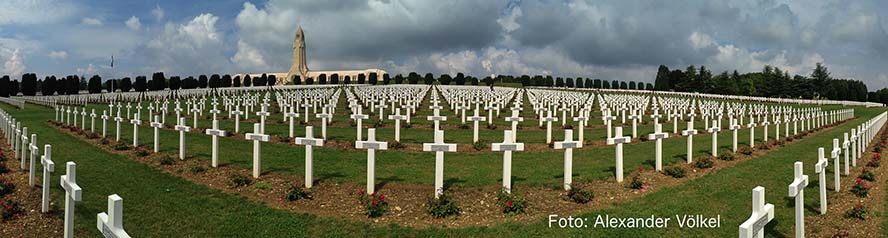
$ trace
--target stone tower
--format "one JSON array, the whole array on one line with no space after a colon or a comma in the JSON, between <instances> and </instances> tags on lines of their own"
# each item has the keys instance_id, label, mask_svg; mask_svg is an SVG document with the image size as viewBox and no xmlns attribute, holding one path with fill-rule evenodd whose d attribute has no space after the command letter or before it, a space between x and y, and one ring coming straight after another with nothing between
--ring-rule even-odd
<instances>
[{"instance_id":1,"label":"stone tower","mask_svg":"<svg viewBox=\"0 0 888 238\"><path fill-rule=\"evenodd\" d=\"M293 47L293 62L288 72L286 82L292 79L293 75L299 75L303 80L309 71L307 66L307 62L305 50L305 44L304 33L300 25L297 29L295 36Z\"/></svg>"}]
</instances>

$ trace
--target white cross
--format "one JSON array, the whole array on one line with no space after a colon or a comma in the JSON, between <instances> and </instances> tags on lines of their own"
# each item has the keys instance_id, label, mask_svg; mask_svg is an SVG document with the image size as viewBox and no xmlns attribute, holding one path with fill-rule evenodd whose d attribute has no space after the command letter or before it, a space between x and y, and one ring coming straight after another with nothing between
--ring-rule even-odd
<instances>
[{"instance_id":1,"label":"white cross","mask_svg":"<svg viewBox=\"0 0 888 238\"><path fill-rule=\"evenodd\" d=\"M852 143L851 150L851 158L852 164L855 168L856 166L856 160L858 156L858 142L857 131L856 127L851 129L851 134L850 139Z\"/></svg>"},{"instance_id":2,"label":"white cross","mask_svg":"<svg viewBox=\"0 0 888 238\"><path fill-rule=\"evenodd\" d=\"M563 190L570 190L572 182L572 152L573 148L580 148L583 146L577 141L573 140L573 131L569 129L564 132L565 138L563 141L554 142L553 147L555 149L564 149L564 167Z\"/></svg>"},{"instance_id":3,"label":"white cross","mask_svg":"<svg viewBox=\"0 0 888 238\"><path fill-rule=\"evenodd\" d=\"M292 138L294 137L294 128L295 118L300 116L300 114L295 112L295 106L291 103L289 112L284 113L285 118L289 119L288 120L289 126L289 137Z\"/></svg>"},{"instance_id":4,"label":"white cross","mask_svg":"<svg viewBox=\"0 0 888 238\"><path fill-rule=\"evenodd\" d=\"M717 156L717 144L718 134L721 130L716 120L712 120L712 126L714 127L708 128L708 132L712 134L712 156Z\"/></svg>"},{"instance_id":5,"label":"white cross","mask_svg":"<svg viewBox=\"0 0 888 238\"><path fill-rule=\"evenodd\" d=\"M42 192L42 212L45 213L49 212L50 198L49 194L50 190L50 175L54 170L54 163L51 159L51 145L44 145L44 154L41 158L41 163L43 166Z\"/></svg>"},{"instance_id":6,"label":"white cross","mask_svg":"<svg viewBox=\"0 0 888 238\"><path fill-rule=\"evenodd\" d=\"M623 182L623 143L631 143L631 137L624 137L622 133L622 127L616 127L615 132L615 137L607 138L607 145L616 145L615 150L615 160L616 166L615 164L616 176L617 182Z\"/></svg>"},{"instance_id":7,"label":"white cross","mask_svg":"<svg viewBox=\"0 0 888 238\"><path fill-rule=\"evenodd\" d=\"M97 214L97 229L101 232L104 237L129 238L129 234L123 229L123 202L121 197L116 194L108 196L107 213L104 212Z\"/></svg>"},{"instance_id":8,"label":"white cross","mask_svg":"<svg viewBox=\"0 0 888 238\"><path fill-rule=\"evenodd\" d=\"M513 131L509 130L505 130L503 142L499 143L493 143L491 147L493 151L499 151L503 152L503 188L505 192L510 193L511 191L511 165L512 155L513 151L524 151L524 143L517 143Z\"/></svg>"},{"instance_id":9,"label":"white cross","mask_svg":"<svg viewBox=\"0 0 888 238\"><path fill-rule=\"evenodd\" d=\"M436 131L440 129L440 121L445 121L448 119L444 116L441 116L440 114L440 110L438 109L434 109L434 114L431 116L427 116L427 120L435 121L434 122L434 130ZM477 118L477 108L476 111L476 115L475 115ZM477 125L477 121L475 124Z\"/></svg>"},{"instance_id":10,"label":"white cross","mask_svg":"<svg viewBox=\"0 0 888 238\"><path fill-rule=\"evenodd\" d=\"M29 170L29 185L32 187L36 186L35 175L36 177L36 166L35 161L39 153L39 148L37 144L37 137L36 133L31 135L30 145L28 146L30 150Z\"/></svg>"},{"instance_id":11,"label":"white cross","mask_svg":"<svg viewBox=\"0 0 888 238\"><path fill-rule=\"evenodd\" d=\"M75 207L74 203L81 200L82 189L76 182L76 164L70 161L66 163L66 175L60 176L61 187L66 191L64 196L65 200L64 235L65 238L74 238L74 217Z\"/></svg>"},{"instance_id":12,"label":"white cross","mask_svg":"<svg viewBox=\"0 0 888 238\"><path fill-rule=\"evenodd\" d=\"M581 144L584 143L584 129L585 123L588 118L584 116L582 111L578 117L573 117L573 121L576 121L578 124L578 140Z\"/></svg>"},{"instance_id":13,"label":"white cross","mask_svg":"<svg viewBox=\"0 0 888 238\"><path fill-rule=\"evenodd\" d=\"M504 121L511 122L511 129L513 132L517 132L517 127L518 123L523 121L524 120L519 114L519 110L517 109L513 109L510 117L506 117Z\"/></svg>"},{"instance_id":14,"label":"white cross","mask_svg":"<svg viewBox=\"0 0 888 238\"><path fill-rule=\"evenodd\" d=\"M752 213L748 219L739 226L739 238L762 238L764 235L763 231L765 226L774 218L774 207L772 203L765 204L765 191L764 187L759 186L752 189Z\"/></svg>"},{"instance_id":15,"label":"white cross","mask_svg":"<svg viewBox=\"0 0 888 238\"><path fill-rule=\"evenodd\" d=\"M206 134L211 136L212 145L211 160L211 164L214 168L218 166L218 137L222 136L222 137L226 136L226 132L218 128L218 120L214 119L212 123L213 128L204 130Z\"/></svg>"},{"instance_id":16,"label":"white cross","mask_svg":"<svg viewBox=\"0 0 888 238\"><path fill-rule=\"evenodd\" d=\"M607 137L610 138L612 137L612 121L617 119L616 118L616 117L611 115L611 114L610 110L605 109L605 114L602 118L602 120L604 120L607 127Z\"/></svg>"},{"instance_id":17,"label":"white cross","mask_svg":"<svg viewBox=\"0 0 888 238\"><path fill-rule=\"evenodd\" d=\"M130 122L133 126L133 147L138 147L138 126L142 123L141 120L139 120L138 114L134 114Z\"/></svg>"},{"instance_id":18,"label":"white cross","mask_svg":"<svg viewBox=\"0 0 888 238\"><path fill-rule=\"evenodd\" d=\"M159 151L159 128L163 128L163 124L160 121L160 117L156 115L155 115L153 120L150 124L150 126L154 128L153 133L154 131L154 140L153 147L154 153L160 152Z\"/></svg>"},{"instance_id":19,"label":"white cross","mask_svg":"<svg viewBox=\"0 0 888 238\"><path fill-rule=\"evenodd\" d=\"M371 194L375 192L375 150L387 150L387 142L376 141L375 136L375 128L368 128L368 139L365 141L355 141L355 149L367 149L367 193Z\"/></svg>"},{"instance_id":20,"label":"white cross","mask_svg":"<svg viewBox=\"0 0 888 238\"><path fill-rule=\"evenodd\" d=\"M803 164L800 160L794 163L794 179L792 183L788 186L788 196L795 198L795 238L801 238L805 237L804 234L804 189L808 184L808 176L803 174Z\"/></svg>"},{"instance_id":21,"label":"white cross","mask_svg":"<svg viewBox=\"0 0 888 238\"><path fill-rule=\"evenodd\" d=\"M487 118L478 115L479 110L476 108L474 111L474 116L469 117L466 119L473 122L473 143L479 142L478 141L478 131L479 121L485 121L486 119Z\"/></svg>"},{"instance_id":22,"label":"white cross","mask_svg":"<svg viewBox=\"0 0 888 238\"><path fill-rule=\"evenodd\" d=\"M294 138L294 143L298 145L305 145L305 188L311 188L313 184L313 156L312 154L313 150L313 146L323 146L324 140L319 138L313 138L313 126L307 126L305 130L306 134L305 137L300 137Z\"/></svg>"},{"instance_id":23,"label":"white cross","mask_svg":"<svg viewBox=\"0 0 888 238\"><path fill-rule=\"evenodd\" d=\"M656 140L655 151L655 165L656 171L662 171L662 140L668 138L670 134L662 132L662 125L655 122L655 129L654 133L649 134L648 137L649 140Z\"/></svg>"},{"instance_id":24,"label":"white cross","mask_svg":"<svg viewBox=\"0 0 888 238\"><path fill-rule=\"evenodd\" d=\"M269 135L263 134L261 131L261 125L258 123L254 123L254 133L245 133L245 139L253 141L253 169L252 174L254 178L258 178L260 174L261 170L261 151L260 142L268 142L270 139Z\"/></svg>"},{"instance_id":25,"label":"white cross","mask_svg":"<svg viewBox=\"0 0 888 238\"><path fill-rule=\"evenodd\" d=\"M833 149L831 152L831 157L833 158L834 162L834 172L835 190L836 192L840 191L840 164L839 157L841 150L839 147L839 141L836 137L833 140Z\"/></svg>"},{"instance_id":26,"label":"white cross","mask_svg":"<svg viewBox=\"0 0 888 238\"><path fill-rule=\"evenodd\" d=\"M180 116L179 120L179 124L175 126L175 130L179 131L179 156L180 160L184 160L185 156L186 147L185 146L185 132L190 132L191 128L186 125L185 122L185 118Z\"/></svg>"},{"instance_id":27,"label":"white cross","mask_svg":"<svg viewBox=\"0 0 888 238\"><path fill-rule=\"evenodd\" d=\"M22 131L19 138L16 139L18 140L22 140L20 141L21 147L20 158L21 168L22 170L26 169L26 165L27 159L26 161L27 156L28 144L29 137L28 139L28 129L26 126Z\"/></svg>"},{"instance_id":28,"label":"white cross","mask_svg":"<svg viewBox=\"0 0 888 238\"><path fill-rule=\"evenodd\" d=\"M729 128L732 132L733 143L732 144L732 151L735 152L737 151L737 140L738 130L740 129L740 125L738 124L737 123L737 119L731 118L730 120L730 124L731 124Z\"/></svg>"},{"instance_id":29,"label":"white cross","mask_svg":"<svg viewBox=\"0 0 888 238\"><path fill-rule=\"evenodd\" d=\"M390 115L389 114L388 119L393 120L395 120L395 141L401 142L400 141L400 122L401 120L405 120L407 118L405 115L401 115L400 112L400 108L396 108L395 113L396 114Z\"/></svg>"},{"instance_id":30,"label":"white cross","mask_svg":"<svg viewBox=\"0 0 888 238\"><path fill-rule=\"evenodd\" d=\"M754 147L754 142L755 128L757 125L755 122L755 118L750 116L749 121L750 119L750 123L746 125L750 130L750 147Z\"/></svg>"},{"instance_id":31,"label":"white cross","mask_svg":"<svg viewBox=\"0 0 888 238\"><path fill-rule=\"evenodd\" d=\"M552 143L552 135L551 131L552 127L552 122L554 121L558 121L557 117L552 117L552 112L551 110L547 110L547 117L541 118L541 122L546 122L546 143L548 144Z\"/></svg>"},{"instance_id":32,"label":"white cross","mask_svg":"<svg viewBox=\"0 0 888 238\"><path fill-rule=\"evenodd\" d=\"M327 135L326 131L327 126L327 122L332 118L332 114L328 112L327 107L323 107L322 109L322 113L318 114L315 114L316 118L320 118L322 121L321 126L321 130L322 138L327 139Z\"/></svg>"},{"instance_id":33,"label":"white cross","mask_svg":"<svg viewBox=\"0 0 888 238\"><path fill-rule=\"evenodd\" d=\"M193 128L197 128L198 127L197 125L198 117L198 112L200 112L200 109L199 109L196 104L195 107L190 110L191 114L192 112L193 122Z\"/></svg>"},{"instance_id":34,"label":"white cross","mask_svg":"<svg viewBox=\"0 0 888 238\"><path fill-rule=\"evenodd\" d=\"M95 132L94 128L95 126L95 120L96 116L95 109L92 109L90 114L91 120L91 125L90 130L91 132Z\"/></svg>"},{"instance_id":35,"label":"white cross","mask_svg":"<svg viewBox=\"0 0 888 238\"><path fill-rule=\"evenodd\" d=\"M363 139L362 133L363 131L362 125L362 121L369 118L369 116L365 114L361 114L362 107L358 105L356 113L352 114L351 117L352 119L356 120L357 128L356 126L357 131L356 135L356 140L358 141Z\"/></svg>"},{"instance_id":36,"label":"white cross","mask_svg":"<svg viewBox=\"0 0 888 238\"><path fill-rule=\"evenodd\" d=\"M820 214L826 214L827 208L826 185L826 169L828 165L828 161L825 157L825 151L823 147L818 147L818 161L815 165L815 173L819 173L820 197Z\"/></svg>"},{"instance_id":37,"label":"white cross","mask_svg":"<svg viewBox=\"0 0 888 238\"><path fill-rule=\"evenodd\" d=\"M117 111L117 115L114 119L114 120L116 123L116 141L120 141L121 132L120 129L120 123L123 122L124 119L120 116L120 110Z\"/></svg>"},{"instance_id":38,"label":"white cross","mask_svg":"<svg viewBox=\"0 0 888 238\"><path fill-rule=\"evenodd\" d=\"M239 129L240 115L244 114L245 113L239 110L239 105L235 105L235 109L236 110L228 112L233 115L234 115L235 119L235 133L239 133Z\"/></svg>"},{"instance_id":39,"label":"white cross","mask_svg":"<svg viewBox=\"0 0 888 238\"><path fill-rule=\"evenodd\" d=\"M435 199L439 198L443 193L443 184L444 162L444 152L456 152L457 148L457 144L447 143L444 142L444 130L435 131L434 139L434 143L423 143L423 151L434 151L436 159L435 166Z\"/></svg>"},{"instance_id":40,"label":"white cross","mask_svg":"<svg viewBox=\"0 0 888 238\"><path fill-rule=\"evenodd\" d=\"M692 113L688 115L690 119L688 123L688 129L682 131L682 135L687 137L688 138L687 147L687 159L686 157L687 163L692 163L693 149L693 135L697 134L697 130L695 129L694 128L694 116L696 116Z\"/></svg>"}]
</instances>

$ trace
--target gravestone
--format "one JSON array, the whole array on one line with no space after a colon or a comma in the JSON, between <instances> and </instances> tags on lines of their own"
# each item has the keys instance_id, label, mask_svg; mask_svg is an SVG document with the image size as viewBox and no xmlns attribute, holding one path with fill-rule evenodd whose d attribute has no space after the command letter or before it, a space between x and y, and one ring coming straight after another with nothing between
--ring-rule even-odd
<instances>
[{"instance_id":1,"label":"gravestone","mask_svg":"<svg viewBox=\"0 0 888 238\"><path fill-rule=\"evenodd\" d=\"M511 165L512 155L513 151L524 151L524 143L517 143L513 131L509 130L504 130L504 138L503 142L499 143L493 143L491 147L493 151L499 151L503 152L503 188L506 193L511 193Z\"/></svg>"},{"instance_id":2,"label":"gravestone","mask_svg":"<svg viewBox=\"0 0 888 238\"><path fill-rule=\"evenodd\" d=\"M204 130L206 134L211 136L211 145L212 143L211 152L211 164L213 168L218 167L218 137L225 137L227 133L223 130L219 129L218 124L218 120L214 119L212 123L212 128Z\"/></svg>"},{"instance_id":3,"label":"gravestone","mask_svg":"<svg viewBox=\"0 0 888 238\"><path fill-rule=\"evenodd\" d=\"M557 117L553 117L552 115L552 111L551 110L547 110L547 116L543 118L541 118L541 121L546 123L546 143L551 145L552 141L552 122L557 121Z\"/></svg>"},{"instance_id":4,"label":"gravestone","mask_svg":"<svg viewBox=\"0 0 888 238\"><path fill-rule=\"evenodd\" d=\"M795 198L795 238L804 238L804 189L808 184L808 176L803 174L803 163L799 161L794 163L794 180L788 187L789 192L788 196Z\"/></svg>"},{"instance_id":5,"label":"gravestone","mask_svg":"<svg viewBox=\"0 0 888 238\"><path fill-rule=\"evenodd\" d=\"M64 221L64 238L74 238L74 224L75 202L81 201L82 195L82 189L76 182L76 164L70 161L66 163L66 175L62 175L60 178L61 187L65 190L65 194L64 198L65 202Z\"/></svg>"},{"instance_id":6,"label":"gravestone","mask_svg":"<svg viewBox=\"0 0 888 238\"><path fill-rule=\"evenodd\" d=\"M294 143L298 145L305 145L305 188L311 188L313 184L313 146L323 146L324 141L323 139L315 138L313 136L313 126L307 126L305 130L306 134L305 137L294 138Z\"/></svg>"},{"instance_id":7,"label":"gravestone","mask_svg":"<svg viewBox=\"0 0 888 238\"><path fill-rule=\"evenodd\" d=\"M136 114L135 113L130 121L130 122L133 126L133 148L138 147L138 128L141 123L142 123L140 119L139 121L139 115Z\"/></svg>"},{"instance_id":8,"label":"gravestone","mask_svg":"<svg viewBox=\"0 0 888 238\"><path fill-rule=\"evenodd\" d=\"M572 182L572 152L574 148L580 148L582 145L577 141L572 139L573 131L569 129L565 131L565 139L562 141L554 142L553 147L555 149L564 149L564 169L563 188L565 191L570 190Z\"/></svg>"},{"instance_id":9,"label":"gravestone","mask_svg":"<svg viewBox=\"0 0 888 238\"><path fill-rule=\"evenodd\" d=\"M607 145L615 145L615 176L618 183L623 181L623 143L631 143L631 137L627 137L623 136L623 132L622 127L616 127L615 132L615 137L609 138L607 140Z\"/></svg>"},{"instance_id":10,"label":"gravestone","mask_svg":"<svg viewBox=\"0 0 888 238\"><path fill-rule=\"evenodd\" d=\"M820 214L825 214L827 210L826 175L826 170L828 163L825 157L824 148L819 146L818 151L818 161L815 165L815 173L819 173L820 201Z\"/></svg>"},{"instance_id":11,"label":"gravestone","mask_svg":"<svg viewBox=\"0 0 888 238\"><path fill-rule=\"evenodd\" d=\"M153 149L154 153L160 152L159 151L159 129L164 126L163 125L160 120L160 117L157 115L154 116L154 121L149 125L154 128L153 131L153 139L154 137L153 144Z\"/></svg>"},{"instance_id":12,"label":"gravestone","mask_svg":"<svg viewBox=\"0 0 888 238\"><path fill-rule=\"evenodd\" d=\"M653 133L649 134L648 140L655 140L655 167L656 171L662 171L662 140L668 138L669 134L662 132L662 125L655 122L655 129Z\"/></svg>"},{"instance_id":13,"label":"gravestone","mask_svg":"<svg viewBox=\"0 0 888 238\"><path fill-rule=\"evenodd\" d=\"M29 174L29 184L32 188L36 186L36 165L35 161L39 153L39 148L37 142L37 135L32 133L29 147L30 151L29 170L28 168Z\"/></svg>"},{"instance_id":14,"label":"gravestone","mask_svg":"<svg viewBox=\"0 0 888 238\"><path fill-rule=\"evenodd\" d=\"M474 111L474 115L468 118L468 120L473 122L473 143L477 143L479 139L478 137L478 133L479 121L485 121L486 119L487 118L478 115L479 110L476 108ZM435 129L437 132L437 127Z\"/></svg>"},{"instance_id":15,"label":"gravestone","mask_svg":"<svg viewBox=\"0 0 888 238\"><path fill-rule=\"evenodd\" d=\"M253 167L252 174L254 178L258 178L261 172L261 142L267 142L270 140L270 136L262 132L261 125L260 123L254 123L254 133L245 133L245 140L253 140Z\"/></svg>"},{"instance_id":16,"label":"gravestone","mask_svg":"<svg viewBox=\"0 0 888 238\"><path fill-rule=\"evenodd\" d=\"M97 229L101 232L104 237L108 238L112 237L117 238L130 238L129 234L123 229L123 209L122 198L115 194L108 196L107 211L97 214Z\"/></svg>"},{"instance_id":17,"label":"gravestone","mask_svg":"<svg viewBox=\"0 0 888 238\"><path fill-rule=\"evenodd\" d=\"M332 113L328 113L327 107L323 107L322 109L322 113L316 114L316 118L320 118L321 120L321 132L322 138L327 139L327 122L331 120L333 115Z\"/></svg>"},{"instance_id":18,"label":"gravestone","mask_svg":"<svg viewBox=\"0 0 888 238\"><path fill-rule=\"evenodd\" d=\"M179 131L179 156L180 160L184 160L185 156L186 147L185 142L185 132L190 132L191 128L186 125L185 122L185 118L183 117L179 117L178 120L179 124L175 126L175 130Z\"/></svg>"},{"instance_id":19,"label":"gravestone","mask_svg":"<svg viewBox=\"0 0 888 238\"><path fill-rule=\"evenodd\" d=\"M718 145L717 141L718 137L718 133L722 130L721 129L718 125L717 121L713 120L712 125L714 126L710 128L708 128L708 132L712 134L712 144L711 153L713 157L718 156L717 149Z\"/></svg>"},{"instance_id":20,"label":"gravestone","mask_svg":"<svg viewBox=\"0 0 888 238\"><path fill-rule=\"evenodd\" d=\"M456 152L457 148L457 145L452 143L444 143L444 130L435 131L434 139L434 143L423 143L423 151L435 151L435 199L439 198L443 193L443 184L444 162L444 152Z\"/></svg>"},{"instance_id":21,"label":"gravestone","mask_svg":"<svg viewBox=\"0 0 888 238\"><path fill-rule=\"evenodd\" d=\"M356 141L355 144L356 149L367 149L367 193L371 194L375 192L375 150L387 150L387 142L376 141L375 136L375 128L368 128L368 139L365 141Z\"/></svg>"},{"instance_id":22,"label":"gravestone","mask_svg":"<svg viewBox=\"0 0 888 238\"><path fill-rule=\"evenodd\" d=\"M687 148L686 159L688 164L692 163L693 151L693 136L698 133L696 129L694 129L694 120L695 114L692 113L688 114L688 115L690 119L688 122L688 129L682 131L682 135L687 137Z\"/></svg>"},{"instance_id":23,"label":"gravestone","mask_svg":"<svg viewBox=\"0 0 888 238\"><path fill-rule=\"evenodd\" d=\"M849 137L848 132L844 133L844 141L842 145L842 147L844 150L844 176L848 176L850 172L850 167L849 148L850 144Z\"/></svg>"},{"instance_id":24,"label":"gravestone","mask_svg":"<svg viewBox=\"0 0 888 238\"><path fill-rule=\"evenodd\" d=\"M41 163L43 166L42 192L42 203L41 210L43 214L49 212L50 206L50 200L51 198L49 194L50 190L50 175L54 170L54 163L51 157L51 145L44 145L44 154L41 158Z\"/></svg>"},{"instance_id":25,"label":"gravestone","mask_svg":"<svg viewBox=\"0 0 888 238\"><path fill-rule=\"evenodd\" d=\"M840 163L839 158L840 152L838 140L839 139L835 138L833 140L833 149L831 152L831 157L833 158L834 162L834 178L835 190L836 192L840 191Z\"/></svg>"},{"instance_id":26,"label":"gravestone","mask_svg":"<svg viewBox=\"0 0 888 238\"><path fill-rule=\"evenodd\" d=\"M406 119L406 116L400 114L400 108L396 108L394 114L388 116L388 119L396 121L395 122L395 141L400 142L400 121Z\"/></svg>"},{"instance_id":27,"label":"gravestone","mask_svg":"<svg viewBox=\"0 0 888 238\"><path fill-rule=\"evenodd\" d=\"M739 238L764 238L764 228L774 217L774 207L772 203L765 204L765 191L764 187L759 186L752 189L752 213L748 219L739 226Z\"/></svg>"}]
</instances>

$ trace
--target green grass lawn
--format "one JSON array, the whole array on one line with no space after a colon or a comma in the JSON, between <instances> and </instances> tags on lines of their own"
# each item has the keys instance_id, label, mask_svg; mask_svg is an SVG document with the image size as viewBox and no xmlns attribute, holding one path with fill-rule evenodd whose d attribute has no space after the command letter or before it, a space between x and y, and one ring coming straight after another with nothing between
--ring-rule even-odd
<instances>
[{"instance_id":1,"label":"green grass lawn","mask_svg":"<svg viewBox=\"0 0 888 238\"><path fill-rule=\"evenodd\" d=\"M53 117L53 110L31 105L22 111L2 106L38 134L38 142L53 144L57 165L72 159L78 163L79 181L84 190L84 201L78 204L77 216L79 232L95 236L95 214L106 210L106 196L117 192L125 201L125 225L130 233L137 236L152 237L168 236L179 237L260 236L271 237L364 235L369 236L513 236L532 237L541 235L650 236L699 236L714 237L735 236L738 223L748 218L750 190L757 185L766 186L767 201L777 206L777 216L768 229L770 236L790 233L792 210L783 199L785 187L791 181L792 161L799 160L806 162L806 174L812 174L817 147L830 145L831 138L885 109L857 109L858 118L854 124L847 123L818 136L806 138L799 143L779 149L758 159L747 161L676 187L661 190L627 202L618 208L586 213L584 218L606 213L615 216L632 216L688 214L721 215L723 220L721 229L680 230L676 228L661 230L623 230L589 229L567 230L548 228L543 218L537 223L527 225L507 224L494 227L478 227L458 229L413 229L394 226L372 227L366 224L290 213L269 208L237 196L208 189L119 156L108 153L47 126L43 121ZM500 183L501 153L449 154L446 161L445 178L459 178L458 186L480 186ZM411 153L379 152L376 172L379 178L398 178L401 183L431 184L433 175L432 153ZM530 153L515 153L513 165L516 186L538 185L557 186L561 179L561 151ZM315 152L315 169L319 176L339 181L361 183L364 178L364 151L349 150L345 151L317 148ZM596 179L611 176L613 148L575 151L575 179ZM263 146L264 171L299 174L302 169L302 148L267 144ZM250 167L250 144L240 140L221 139L222 164ZM627 172L652 160L653 142L644 142L625 146ZM204 160L209 158L209 136L188 134L189 152ZM683 161L686 140L681 138L664 141L666 163ZM173 153L176 149L177 133L162 131L163 151ZM709 150L710 143L708 135L697 135L695 139L695 152L701 155ZM59 202L63 192L57 184L63 169L53 174L53 198ZM150 127L142 127L140 142L151 143ZM719 141L723 150L730 146L730 133L721 133ZM130 142L131 127L124 126L122 140ZM748 129L740 132L741 144L748 140ZM809 192L805 203L814 205L816 198ZM340 136L347 138L347 132L354 133L353 128L345 128Z\"/></svg>"}]
</instances>

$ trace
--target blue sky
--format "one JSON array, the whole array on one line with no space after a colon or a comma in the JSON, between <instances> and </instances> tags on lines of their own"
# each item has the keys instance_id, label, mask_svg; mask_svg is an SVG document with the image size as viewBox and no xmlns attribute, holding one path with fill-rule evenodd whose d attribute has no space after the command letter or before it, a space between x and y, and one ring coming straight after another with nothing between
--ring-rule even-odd
<instances>
[{"instance_id":1,"label":"blue sky","mask_svg":"<svg viewBox=\"0 0 888 238\"><path fill-rule=\"evenodd\" d=\"M796 74L808 75L816 62L824 62L835 77L859 79L867 83L871 90L888 86L888 34L886 30L888 3L881 1L789 1L767 0L737 1L715 0L661 1L633 0L618 1L548 0L462 0L440 1L379 0L159 1L109 1L0 0L0 72L18 78L23 72L35 72L39 75L97 74L116 77L149 74L158 70L170 75L285 71L290 65L292 38L297 26L302 26L306 33L310 68L319 70L381 68L393 73L419 72L448 73L464 72L479 76L494 74L550 74L567 77L588 77L651 82L659 64L684 69L688 64L705 65L716 73L725 70L758 71L767 63ZM113 53L116 65L113 71L107 66Z\"/></svg>"}]
</instances>

